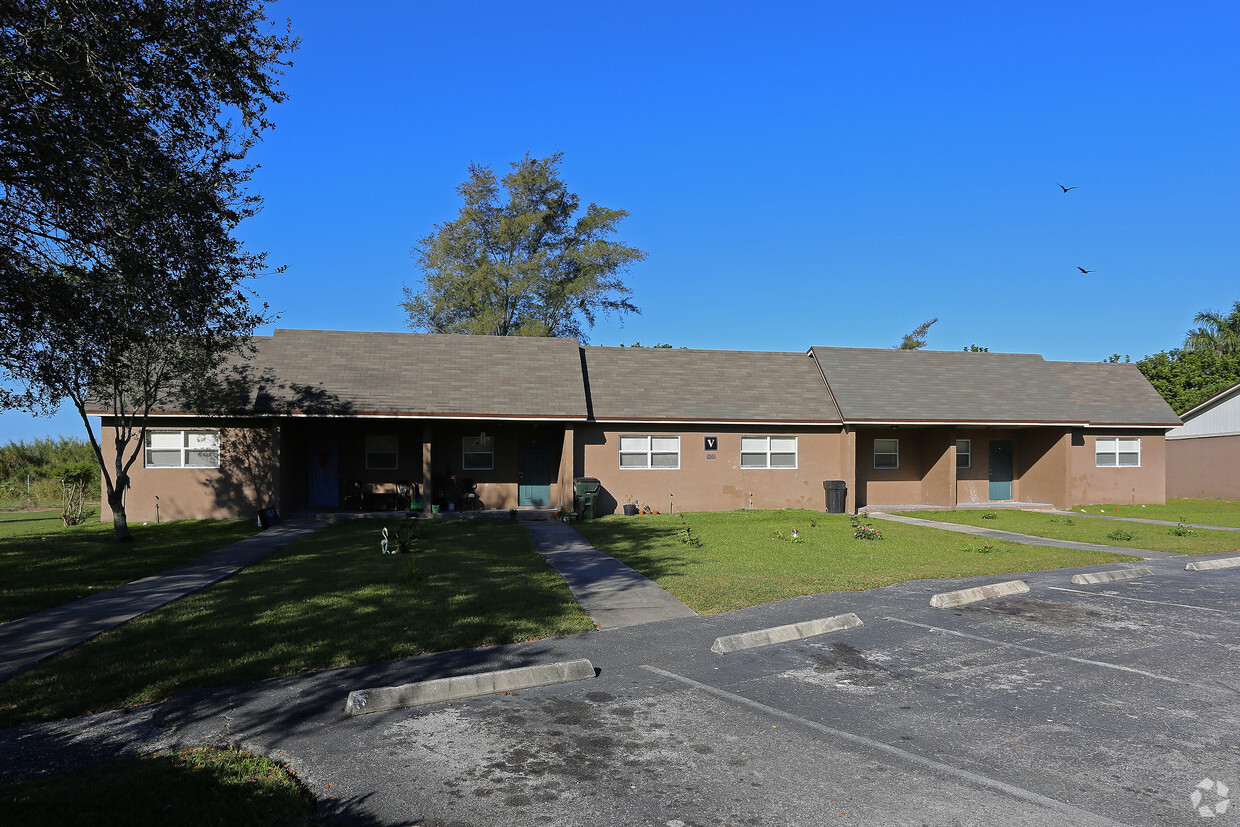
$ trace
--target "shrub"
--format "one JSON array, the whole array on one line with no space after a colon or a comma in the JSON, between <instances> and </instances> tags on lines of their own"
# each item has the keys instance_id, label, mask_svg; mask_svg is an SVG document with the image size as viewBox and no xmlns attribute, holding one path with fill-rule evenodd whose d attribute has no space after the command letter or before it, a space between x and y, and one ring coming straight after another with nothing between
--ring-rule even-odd
<instances>
[{"instance_id":1,"label":"shrub","mask_svg":"<svg viewBox=\"0 0 1240 827\"><path fill-rule=\"evenodd\" d=\"M1122 542L1127 541L1131 541L1136 538L1134 534L1124 529L1116 529L1105 536L1109 539Z\"/></svg>"}]
</instances>

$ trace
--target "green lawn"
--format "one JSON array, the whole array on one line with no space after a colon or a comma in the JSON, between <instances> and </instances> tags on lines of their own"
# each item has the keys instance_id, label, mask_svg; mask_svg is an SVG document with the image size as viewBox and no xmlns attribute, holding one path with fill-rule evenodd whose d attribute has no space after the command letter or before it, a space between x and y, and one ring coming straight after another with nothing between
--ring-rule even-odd
<instances>
[{"instance_id":1,"label":"green lawn","mask_svg":"<svg viewBox=\"0 0 1240 827\"><path fill-rule=\"evenodd\" d=\"M1183 530L1176 527L1074 517L1040 512L1013 510L979 511L970 510L951 511L908 511L905 516L1014 532L1042 537L1187 554L1201 554L1233 551L1240 548L1240 534L1200 529ZM1111 514L1111 506L1103 506L1106 513ZM1133 516L1129 511L1124 516Z\"/></svg>"},{"instance_id":2,"label":"green lawn","mask_svg":"<svg viewBox=\"0 0 1240 827\"><path fill-rule=\"evenodd\" d=\"M1073 510L1085 513L1169 521L1240 528L1240 502L1217 499L1168 499L1166 505L1091 505L1079 507Z\"/></svg>"},{"instance_id":3,"label":"green lawn","mask_svg":"<svg viewBox=\"0 0 1240 827\"><path fill-rule=\"evenodd\" d=\"M809 593L867 589L911 580L1020 572L1138 559L1104 552L1086 552L1011 544L996 544L958 533L880 521L871 523L882 533L883 540L855 540L848 517L804 510L744 511L674 515L611 516L575 525L596 547L651 578L700 613L717 613ZM681 536L700 535L700 546L681 541ZM795 528L800 536L794 541L790 534Z\"/></svg>"},{"instance_id":4,"label":"green lawn","mask_svg":"<svg viewBox=\"0 0 1240 827\"><path fill-rule=\"evenodd\" d=\"M126 825L215 824L260 827L316 824L314 798L283 764L245 752L232 750L198 749L127 759L71 773L0 786L0 822L8 824L49 824L69 826Z\"/></svg>"},{"instance_id":5,"label":"green lawn","mask_svg":"<svg viewBox=\"0 0 1240 827\"><path fill-rule=\"evenodd\" d=\"M5 622L135 580L190 561L200 555L253 535L260 529L253 520L221 521L182 521L130 526L135 542L117 543L111 523L97 523L97 515L88 524L72 527L63 527L58 511L0 513L0 622Z\"/></svg>"},{"instance_id":6,"label":"green lawn","mask_svg":"<svg viewBox=\"0 0 1240 827\"><path fill-rule=\"evenodd\" d=\"M525 530L516 523L422 521L418 554L380 555L379 530L396 520L352 520L328 526L222 582L129 623L0 684L0 727L156 701L182 691L459 648L499 644L581 632L594 628L559 576L536 552Z\"/></svg>"}]
</instances>

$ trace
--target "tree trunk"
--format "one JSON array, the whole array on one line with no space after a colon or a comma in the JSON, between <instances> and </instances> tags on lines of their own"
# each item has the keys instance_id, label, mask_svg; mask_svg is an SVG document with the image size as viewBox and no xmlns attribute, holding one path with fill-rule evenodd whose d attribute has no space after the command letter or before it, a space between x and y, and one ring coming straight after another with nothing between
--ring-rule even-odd
<instances>
[{"instance_id":1,"label":"tree trunk","mask_svg":"<svg viewBox=\"0 0 1240 827\"><path fill-rule=\"evenodd\" d=\"M132 542L133 538L129 530L125 510L123 489L110 489L107 494L108 501L113 513L113 521L115 537L118 542Z\"/></svg>"}]
</instances>

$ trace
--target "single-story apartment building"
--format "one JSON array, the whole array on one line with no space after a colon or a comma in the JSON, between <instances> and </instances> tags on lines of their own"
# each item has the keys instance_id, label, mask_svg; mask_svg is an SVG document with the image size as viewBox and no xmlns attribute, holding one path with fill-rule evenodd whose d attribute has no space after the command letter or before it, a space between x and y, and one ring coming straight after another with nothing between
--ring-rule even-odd
<instances>
[{"instance_id":1,"label":"single-story apartment building","mask_svg":"<svg viewBox=\"0 0 1240 827\"><path fill-rule=\"evenodd\" d=\"M1240 383L1237 383L1182 414L1182 425L1167 432L1167 497L1240 499Z\"/></svg>"},{"instance_id":2,"label":"single-story apartment building","mask_svg":"<svg viewBox=\"0 0 1240 827\"><path fill-rule=\"evenodd\" d=\"M212 412L166 406L153 414L125 503L130 520L168 519L251 516L265 506L280 511L402 508L415 491L427 507L523 508L573 506L573 479L592 476L602 484L596 511L610 514L629 501L675 511L800 507L824 510L829 482L845 487L845 510L896 505L950 507L996 503L1037 503L1062 507L1088 503L1160 503L1165 500L1166 432L1181 422L1133 365L1046 361L1040 355L816 347L802 353L581 346L575 339L298 330L278 330L270 337L254 337L254 357L234 369L245 395ZM99 409L105 445L111 445L109 412Z\"/></svg>"}]
</instances>

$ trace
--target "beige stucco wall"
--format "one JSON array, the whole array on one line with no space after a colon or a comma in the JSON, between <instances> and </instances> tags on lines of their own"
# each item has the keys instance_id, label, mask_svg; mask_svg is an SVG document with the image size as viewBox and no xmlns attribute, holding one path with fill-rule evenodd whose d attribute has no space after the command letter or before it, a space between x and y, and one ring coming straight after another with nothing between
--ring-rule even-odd
<instances>
[{"instance_id":1,"label":"beige stucco wall","mask_svg":"<svg viewBox=\"0 0 1240 827\"><path fill-rule=\"evenodd\" d=\"M1067 429L1047 428L1029 428L1018 431L1014 443L1016 481L1014 485L1014 499L1021 502L1051 504L1057 508L1066 508L1073 504L1069 496L1069 465L1071 434Z\"/></svg>"},{"instance_id":2,"label":"beige stucco wall","mask_svg":"<svg viewBox=\"0 0 1240 827\"><path fill-rule=\"evenodd\" d=\"M1101 430L1085 432L1071 448L1070 474L1071 506L1097 503L1134 504L1164 504L1166 497L1166 438L1160 433L1123 429ZM1134 468L1096 468L1095 449L1096 440L1101 437L1139 437L1141 441L1141 466Z\"/></svg>"},{"instance_id":3,"label":"beige stucco wall","mask_svg":"<svg viewBox=\"0 0 1240 827\"><path fill-rule=\"evenodd\" d=\"M1181 498L1205 498L1240 499L1240 434L1166 440L1166 496Z\"/></svg>"},{"instance_id":4,"label":"beige stucco wall","mask_svg":"<svg viewBox=\"0 0 1240 827\"><path fill-rule=\"evenodd\" d=\"M142 448L130 471L131 484L125 495L125 510L128 522L135 523L174 520L196 519L252 518L263 507L281 507L277 493L280 481L278 460L281 432L276 426L253 427L233 422L219 422L221 448L220 467L216 469L196 468L146 468ZM115 450L114 429L105 424L100 430L105 460L110 472L114 468ZM214 430L196 423L160 420L152 430L177 429ZM113 514L104 496L101 510L101 521L110 523Z\"/></svg>"},{"instance_id":5,"label":"beige stucco wall","mask_svg":"<svg viewBox=\"0 0 1240 827\"><path fill-rule=\"evenodd\" d=\"M599 478L603 489L596 508L601 515L619 511L630 496L658 511L722 511L749 507L751 491L753 508L806 508L823 511L827 508L824 480L846 479L842 459L844 440L839 427L818 428L703 426L662 428L639 425L624 427L594 425L576 428L576 475ZM625 434L680 436L680 469L622 469L619 465L619 436ZM740 464L740 436L791 435L798 436L798 467L794 469L741 469ZM718 449L708 452L705 448L705 437L718 437Z\"/></svg>"}]
</instances>

